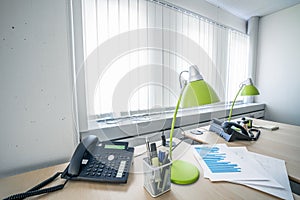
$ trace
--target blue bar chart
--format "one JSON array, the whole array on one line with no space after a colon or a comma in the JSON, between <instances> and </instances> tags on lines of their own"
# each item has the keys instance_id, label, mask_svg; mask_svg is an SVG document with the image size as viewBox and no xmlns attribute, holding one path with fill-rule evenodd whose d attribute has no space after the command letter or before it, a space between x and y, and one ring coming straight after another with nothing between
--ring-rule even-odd
<instances>
[{"instance_id":1,"label":"blue bar chart","mask_svg":"<svg viewBox=\"0 0 300 200\"><path fill-rule=\"evenodd\" d=\"M206 148L196 147L195 149L202 158L205 163L212 173L237 173L241 172L241 168L236 163L232 163L231 161L226 160L226 153L223 153L218 150L221 150L217 147L211 147L208 152L208 149Z\"/></svg>"}]
</instances>

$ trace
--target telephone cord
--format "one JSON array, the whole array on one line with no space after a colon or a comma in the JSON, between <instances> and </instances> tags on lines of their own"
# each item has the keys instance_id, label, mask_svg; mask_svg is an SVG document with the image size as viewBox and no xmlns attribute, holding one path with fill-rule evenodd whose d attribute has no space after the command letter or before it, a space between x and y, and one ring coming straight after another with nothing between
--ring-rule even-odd
<instances>
[{"instance_id":1,"label":"telephone cord","mask_svg":"<svg viewBox=\"0 0 300 200\"><path fill-rule=\"evenodd\" d=\"M4 199L5 200L15 200L24 199L32 196L44 194L54 192L63 189L68 180L67 180L62 184L48 188L40 189L56 179L58 176L62 174L62 172L57 172L56 174L44 181L34 187L23 193L20 193L12 195Z\"/></svg>"}]
</instances>

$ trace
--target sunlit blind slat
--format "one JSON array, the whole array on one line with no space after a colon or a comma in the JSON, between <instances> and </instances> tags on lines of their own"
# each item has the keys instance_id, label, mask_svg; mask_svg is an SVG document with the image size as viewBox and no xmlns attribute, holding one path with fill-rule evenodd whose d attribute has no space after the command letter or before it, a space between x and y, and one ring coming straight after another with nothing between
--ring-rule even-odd
<instances>
[{"instance_id":1,"label":"sunlit blind slat","mask_svg":"<svg viewBox=\"0 0 300 200\"><path fill-rule=\"evenodd\" d=\"M246 79L248 75L248 36L203 18L199 15L154 1L138 0L86 0L82 2L83 16L83 33L85 64L88 116L92 117L112 115L112 116L129 115L141 112L150 112L154 110L164 110L175 106L180 90L178 76L181 71L188 70L190 65L197 64L205 80L215 89L222 101L226 102L232 99L240 82ZM113 55L111 61L106 61L112 52L119 52L119 55ZM117 41L119 45L115 46L111 50L109 43ZM161 30L161 35L156 35L152 30ZM113 99L120 96L125 98ZM138 35L131 35L136 31ZM118 93L124 92L123 96Z\"/></svg>"}]
</instances>

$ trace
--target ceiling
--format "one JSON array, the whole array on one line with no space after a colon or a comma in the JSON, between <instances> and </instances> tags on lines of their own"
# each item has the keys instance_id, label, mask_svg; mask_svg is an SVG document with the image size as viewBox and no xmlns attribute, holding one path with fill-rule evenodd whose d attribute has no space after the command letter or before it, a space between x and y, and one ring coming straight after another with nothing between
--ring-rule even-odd
<instances>
[{"instance_id":1,"label":"ceiling","mask_svg":"<svg viewBox=\"0 0 300 200\"><path fill-rule=\"evenodd\" d=\"M300 0L205 0L208 2L229 12L243 19L248 20L250 17L255 16L264 16L278 11L292 6L300 3Z\"/></svg>"}]
</instances>

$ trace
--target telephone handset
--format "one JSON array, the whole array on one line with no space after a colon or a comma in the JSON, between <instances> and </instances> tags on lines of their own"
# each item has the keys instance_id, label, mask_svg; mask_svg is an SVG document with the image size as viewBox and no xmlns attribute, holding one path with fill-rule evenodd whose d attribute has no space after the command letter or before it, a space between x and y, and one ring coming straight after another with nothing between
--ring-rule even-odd
<instances>
[{"instance_id":1,"label":"telephone handset","mask_svg":"<svg viewBox=\"0 0 300 200\"><path fill-rule=\"evenodd\" d=\"M209 130L215 132L229 142L236 140L240 140L255 141L259 138L260 134L260 131L256 129L250 129L247 131L244 127L237 123L233 122L226 122L228 121L223 122L217 119L213 119L210 126ZM253 132L256 132L256 136L254 136Z\"/></svg>"},{"instance_id":2,"label":"telephone handset","mask_svg":"<svg viewBox=\"0 0 300 200\"><path fill-rule=\"evenodd\" d=\"M90 136L83 138L82 142L79 144L74 152L69 165L67 172L68 176L72 177L73 176L78 176L81 165L81 160L82 162L83 157L86 152L87 151L91 152L92 150L96 145L98 141L98 139L96 136L92 135L91 134Z\"/></svg>"},{"instance_id":3,"label":"telephone handset","mask_svg":"<svg viewBox=\"0 0 300 200\"><path fill-rule=\"evenodd\" d=\"M69 166L66 168L61 177L65 179L72 180L82 180L102 182L117 183L126 183L129 175L129 171L133 160L134 148L128 146L128 142L115 142L109 141L103 142L99 142L96 136L92 135L85 137L82 141L77 147L71 159Z\"/></svg>"}]
</instances>

